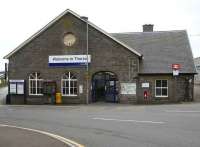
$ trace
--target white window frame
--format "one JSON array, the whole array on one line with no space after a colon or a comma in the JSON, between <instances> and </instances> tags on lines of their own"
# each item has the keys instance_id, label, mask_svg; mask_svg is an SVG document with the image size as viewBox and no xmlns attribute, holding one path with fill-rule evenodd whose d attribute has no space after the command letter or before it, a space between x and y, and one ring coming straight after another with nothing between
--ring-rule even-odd
<instances>
[{"instance_id":1,"label":"white window frame","mask_svg":"<svg viewBox=\"0 0 200 147\"><path fill-rule=\"evenodd\" d=\"M63 79L64 74L62 77L61 82L61 90L62 96L78 96L78 86L76 87L77 91L77 94L71 94L71 90L70 92L71 87L70 83L71 81L76 82L77 82L77 78L75 79L71 79L71 75L72 73L71 72L67 72L66 74L65 72L65 75L68 74L68 78L67 79ZM68 89L67 89L69 94L64 94L63 92L63 88L66 88L64 87L63 86L63 82L68 82L68 87L69 85Z\"/></svg>"},{"instance_id":2,"label":"white window frame","mask_svg":"<svg viewBox=\"0 0 200 147\"><path fill-rule=\"evenodd\" d=\"M43 81L43 79L39 79L38 76L39 73L37 72L33 72L35 73L31 73L29 76L29 95L33 95L42 96L43 94L42 93L38 93L38 89L37 91L38 87L37 82L39 81ZM31 93L31 81L34 82L35 82L36 93L35 94ZM35 74L35 79L30 79L31 74L32 75ZM42 86L42 88L43 88L43 87Z\"/></svg>"},{"instance_id":3,"label":"white window frame","mask_svg":"<svg viewBox=\"0 0 200 147\"><path fill-rule=\"evenodd\" d=\"M155 97L168 97L168 80L166 79L156 79L155 82ZM166 89L167 88L167 95L162 95L162 89L164 88ZM162 87L162 82L163 80L167 81L167 87L166 87ZM161 87L156 87L156 81L157 81L160 80L161 82ZM157 95L156 90L158 88L160 88L161 90L161 95Z\"/></svg>"}]
</instances>

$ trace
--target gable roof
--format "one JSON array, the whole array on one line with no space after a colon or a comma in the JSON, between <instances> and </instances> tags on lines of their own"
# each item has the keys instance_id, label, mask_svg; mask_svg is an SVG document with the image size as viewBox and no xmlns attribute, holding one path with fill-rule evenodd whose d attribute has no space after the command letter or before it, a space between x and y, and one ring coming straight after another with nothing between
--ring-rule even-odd
<instances>
[{"instance_id":1,"label":"gable roof","mask_svg":"<svg viewBox=\"0 0 200 147\"><path fill-rule=\"evenodd\" d=\"M172 70L171 65L174 64L181 64L180 74L181 73L196 73L191 49L186 30L181 30L179 31L169 31L153 32L149 32L127 33L112 33L111 35L122 41L133 48L136 48L138 52L142 53L143 56L143 60L141 60L140 67L140 73L144 74L165 73L172 73Z\"/></svg>"},{"instance_id":2,"label":"gable roof","mask_svg":"<svg viewBox=\"0 0 200 147\"><path fill-rule=\"evenodd\" d=\"M68 9L62 13L53 20L50 22L40 30L33 35L29 38L26 40L11 52L3 58L6 59L7 59L23 47L30 42L39 35L50 27L61 18L68 13L70 13L79 19L85 22L89 25L102 33L113 40L126 48L135 54L140 57L142 57L142 54L141 54L137 51L131 47L125 44L112 36L106 32L89 21L87 21L81 18L82 17L69 9Z\"/></svg>"}]
</instances>

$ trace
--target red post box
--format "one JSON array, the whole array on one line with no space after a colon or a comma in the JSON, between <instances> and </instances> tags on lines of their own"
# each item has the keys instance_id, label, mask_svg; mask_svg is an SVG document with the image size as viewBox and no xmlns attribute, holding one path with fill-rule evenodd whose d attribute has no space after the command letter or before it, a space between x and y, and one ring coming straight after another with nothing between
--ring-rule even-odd
<instances>
[{"instance_id":1,"label":"red post box","mask_svg":"<svg viewBox=\"0 0 200 147\"><path fill-rule=\"evenodd\" d=\"M144 91L144 99L147 99L148 95L148 92L146 91Z\"/></svg>"}]
</instances>

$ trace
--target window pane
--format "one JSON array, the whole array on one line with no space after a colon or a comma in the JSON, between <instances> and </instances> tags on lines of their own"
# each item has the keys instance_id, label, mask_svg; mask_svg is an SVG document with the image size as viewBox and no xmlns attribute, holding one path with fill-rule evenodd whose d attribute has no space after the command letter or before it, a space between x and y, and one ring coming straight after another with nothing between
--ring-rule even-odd
<instances>
[{"instance_id":1,"label":"window pane","mask_svg":"<svg viewBox=\"0 0 200 147\"><path fill-rule=\"evenodd\" d=\"M70 79L76 79L76 76L74 74L70 73Z\"/></svg>"},{"instance_id":2,"label":"window pane","mask_svg":"<svg viewBox=\"0 0 200 147\"><path fill-rule=\"evenodd\" d=\"M156 96L161 96L161 89L160 88L156 88Z\"/></svg>"},{"instance_id":3,"label":"window pane","mask_svg":"<svg viewBox=\"0 0 200 147\"><path fill-rule=\"evenodd\" d=\"M65 81L62 81L62 86L65 87L66 87L66 85Z\"/></svg>"},{"instance_id":4,"label":"window pane","mask_svg":"<svg viewBox=\"0 0 200 147\"><path fill-rule=\"evenodd\" d=\"M36 88L32 88L33 92L32 90L32 94L36 94Z\"/></svg>"},{"instance_id":5,"label":"window pane","mask_svg":"<svg viewBox=\"0 0 200 147\"><path fill-rule=\"evenodd\" d=\"M34 89L30 88L30 94L33 94L33 90Z\"/></svg>"},{"instance_id":6,"label":"window pane","mask_svg":"<svg viewBox=\"0 0 200 147\"><path fill-rule=\"evenodd\" d=\"M42 88L42 81L37 81L37 86L38 88Z\"/></svg>"},{"instance_id":7,"label":"window pane","mask_svg":"<svg viewBox=\"0 0 200 147\"><path fill-rule=\"evenodd\" d=\"M65 81L65 86L68 87L69 87L69 81Z\"/></svg>"},{"instance_id":8,"label":"window pane","mask_svg":"<svg viewBox=\"0 0 200 147\"><path fill-rule=\"evenodd\" d=\"M162 80L162 87L167 87L167 80Z\"/></svg>"},{"instance_id":9,"label":"window pane","mask_svg":"<svg viewBox=\"0 0 200 147\"><path fill-rule=\"evenodd\" d=\"M74 87L77 88L77 81L74 81Z\"/></svg>"},{"instance_id":10,"label":"window pane","mask_svg":"<svg viewBox=\"0 0 200 147\"><path fill-rule=\"evenodd\" d=\"M77 88L74 88L74 94L77 94Z\"/></svg>"},{"instance_id":11,"label":"window pane","mask_svg":"<svg viewBox=\"0 0 200 147\"><path fill-rule=\"evenodd\" d=\"M156 87L161 87L161 80L156 80Z\"/></svg>"},{"instance_id":12,"label":"window pane","mask_svg":"<svg viewBox=\"0 0 200 147\"><path fill-rule=\"evenodd\" d=\"M70 94L74 94L74 90L73 92L74 88L70 88Z\"/></svg>"},{"instance_id":13,"label":"window pane","mask_svg":"<svg viewBox=\"0 0 200 147\"><path fill-rule=\"evenodd\" d=\"M42 88L37 88L37 94L42 94Z\"/></svg>"},{"instance_id":14,"label":"window pane","mask_svg":"<svg viewBox=\"0 0 200 147\"><path fill-rule=\"evenodd\" d=\"M63 95L64 94L66 94L65 89L64 87L62 90Z\"/></svg>"},{"instance_id":15,"label":"window pane","mask_svg":"<svg viewBox=\"0 0 200 147\"><path fill-rule=\"evenodd\" d=\"M167 96L167 88L162 88L162 96Z\"/></svg>"},{"instance_id":16,"label":"window pane","mask_svg":"<svg viewBox=\"0 0 200 147\"><path fill-rule=\"evenodd\" d=\"M69 88L66 88L65 90L67 95L69 95Z\"/></svg>"},{"instance_id":17,"label":"window pane","mask_svg":"<svg viewBox=\"0 0 200 147\"><path fill-rule=\"evenodd\" d=\"M75 87L73 85L73 81L70 81L70 87Z\"/></svg>"}]
</instances>

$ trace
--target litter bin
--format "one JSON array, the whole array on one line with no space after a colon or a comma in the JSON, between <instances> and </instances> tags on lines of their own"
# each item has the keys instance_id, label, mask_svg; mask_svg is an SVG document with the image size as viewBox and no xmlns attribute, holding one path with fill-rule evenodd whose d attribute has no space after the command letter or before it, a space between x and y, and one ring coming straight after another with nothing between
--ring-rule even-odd
<instances>
[{"instance_id":1,"label":"litter bin","mask_svg":"<svg viewBox=\"0 0 200 147\"><path fill-rule=\"evenodd\" d=\"M62 93L56 93L56 104L61 104L62 103L61 94Z\"/></svg>"}]
</instances>

